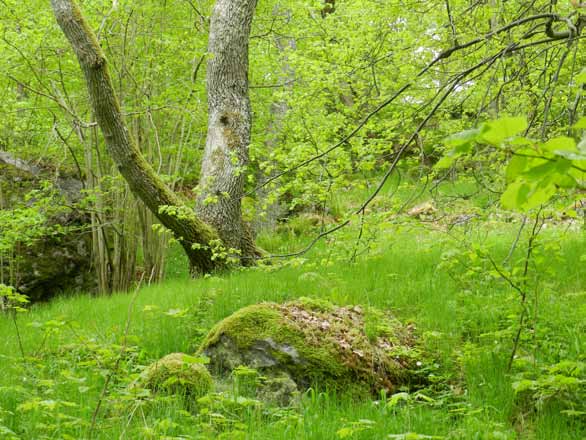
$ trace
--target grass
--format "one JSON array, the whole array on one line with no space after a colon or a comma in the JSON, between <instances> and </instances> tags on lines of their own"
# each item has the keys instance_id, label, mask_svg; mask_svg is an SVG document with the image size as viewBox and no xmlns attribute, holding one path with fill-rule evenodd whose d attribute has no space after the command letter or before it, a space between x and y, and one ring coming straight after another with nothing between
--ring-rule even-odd
<instances>
[{"instance_id":1,"label":"grass","mask_svg":"<svg viewBox=\"0 0 586 440\"><path fill-rule=\"evenodd\" d=\"M310 253L280 266L241 271L197 280L186 278L182 256L174 251L170 258L172 275L164 284L140 287L136 294L117 294L106 297L79 296L58 298L49 303L32 306L29 312L16 316L25 358L21 356L13 320L7 314L0 317L0 438L101 438L223 438L274 439L376 439L412 432L433 437L402 437L409 438L573 440L586 437L585 416L571 417L562 413L568 402L561 397L546 399L536 408L522 403L512 388L520 374L531 374L560 360L585 361L586 355L585 269L579 262L585 245L583 234L553 225L539 237L540 251L530 267L536 287L530 294L531 326L523 335L519 358L528 360L508 374L507 365L520 308L518 294L502 279L482 275L458 265L441 264L446 253L469 240L484 245L498 262L506 255L517 234L518 225L483 217L471 230L429 227L380 216L365 227L377 240L367 241L368 249L354 264L347 263L358 233L355 226L317 245ZM303 296L319 297L341 304L366 304L390 310L403 321L414 321L423 340L436 359L439 385L411 395L402 404L387 398L358 401L317 391L308 391L297 409L263 409L221 400L196 414L185 412L179 399L157 400L147 409L134 404L125 387L142 366L171 352L193 353L203 333L221 319L244 306L264 301L282 302ZM275 253L299 250L315 231L293 232L285 228L280 234L261 238L261 245ZM105 380L115 367L130 311L130 329L126 339L131 352L123 357L92 430L91 421ZM511 261L524 257L526 238L523 234ZM212 417L212 413L224 417L223 423ZM487 262L479 263L488 274Z\"/></svg>"}]
</instances>

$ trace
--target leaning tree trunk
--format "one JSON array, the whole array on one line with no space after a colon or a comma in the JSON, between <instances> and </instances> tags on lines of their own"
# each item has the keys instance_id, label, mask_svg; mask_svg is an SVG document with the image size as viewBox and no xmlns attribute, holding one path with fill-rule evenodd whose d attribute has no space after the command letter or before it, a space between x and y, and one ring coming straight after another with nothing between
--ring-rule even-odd
<instances>
[{"instance_id":1,"label":"leaning tree trunk","mask_svg":"<svg viewBox=\"0 0 586 440\"><path fill-rule=\"evenodd\" d=\"M85 77L90 99L91 106L104 137L107 149L132 191L174 235L182 245L189 259L192 273L207 273L225 265L225 260L214 258L212 249L218 240L218 235L214 229L195 215L192 209L185 206L176 194L167 187L143 156L124 121L119 102L112 85L107 66L106 58L93 32L83 17L81 11L74 0L50 0L57 21L73 48ZM238 34L247 40L250 25L249 19ZM236 7L237 14L229 13L227 17L240 17L241 8ZM232 56L238 55L239 66L244 55L231 53ZM232 126L233 117L230 113L228 127ZM218 181L224 179L225 175L218 175ZM241 23L232 21L237 27Z\"/></svg>"},{"instance_id":2,"label":"leaning tree trunk","mask_svg":"<svg viewBox=\"0 0 586 440\"><path fill-rule=\"evenodd\" d=\"M231 256L236 257L240 255L243 265L253 261L257 254L249 227L242 219L241 203L247 166L249 162L248 153L250 141L251 121L251 111L248 90L248 49L251 24L257 0L217 0L211 18L208 51L210 55L207 70L208 118L208 130L200 180L196 211L201 219L215 228Z\"/></svg>"}]
</instances>

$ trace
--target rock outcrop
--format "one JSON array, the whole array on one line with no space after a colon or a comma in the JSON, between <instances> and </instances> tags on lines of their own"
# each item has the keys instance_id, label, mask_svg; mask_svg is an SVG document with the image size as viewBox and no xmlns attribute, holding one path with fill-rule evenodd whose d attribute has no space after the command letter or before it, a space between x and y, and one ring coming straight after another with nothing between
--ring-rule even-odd
<instances>
[{"instance_id":1,"label":"rock outcrop","mask_svg":"<svg viewBox=\"0 0 586 440\"><path fill-rule=\"evenodd\" d=\"M87 215L78 210L67 208L59 210L47 217L45 226L49 226L53 233L36 237L32 242L22 243L16 242L9 258L4 258L0 271L5 271L4 279L12 283L19 292L27 295L33 301L44 300L62 291L90 291L96 288L96 280L91 261L91 233L88 228L89 220ZM0 152L0 210L12 210L28 206L35 203L35 199L27 199L27 194L42 187L43 182L51 181L51 187L63 201L63 205L73 207L83 197L81 181L73 177L56 176L48 170L15 157L6 152ZM0 225L0 229L7 226Z\"/></svg>"},{"instance_id":2,"label":"rock outcrop","mask_svg":"<svg viewBox=\"0 0 586 440\"><path fill-rule=\"evenodd\" d=\"M391 393L399 387L420 383L425 379L417 372L425 362L424 356L416 344L412 325L404 325L388 314L371 308L353 307L338 307L324 301L303 299L285 304L263 303L246 307L223 320L212 329L203 343L199 352L209 357L211 371L217 374L228 374L240 366L246 366L257 370L268 377L290 377L301 391L312 385L338 392L366 395L384 390Z\"/></svg>"}]
</instances>

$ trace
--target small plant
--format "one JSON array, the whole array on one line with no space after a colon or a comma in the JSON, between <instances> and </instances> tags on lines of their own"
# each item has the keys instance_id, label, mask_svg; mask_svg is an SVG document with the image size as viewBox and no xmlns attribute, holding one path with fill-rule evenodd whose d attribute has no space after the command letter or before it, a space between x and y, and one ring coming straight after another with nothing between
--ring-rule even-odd
<instances>
[{"instance_id":1,"label":"small plant","mask_svg":"<svg viewBox=\"0 0 586 440\"><path fill-rule=\"evenodd\" d=\"M257 370L255 369L244 366L239 366L233 370L231 374L234 387L234 395L239 396L253 397L256 395L257 387L262 382L262 378Z\"/></svg>"},{"instance_id":2,"label":"small plant","mask_svg":"<svg viewBox=\"0 0 586 440\"><path fill-rule=\"evenodd\" d=\"M26 312L28 310L24 307L30 302L27 296L19 293L11 286L6 285L0 283L0 305L3 310L11 312L20 313Z\"/></svg>"},{"instance_id":3,"label":"small plant","mask_svg":"<svg viewBox=\"0 0 586 440\"><path fill-rule=\"evenodd\" d=\"M513 388L521 405L525 408L541 410L548 405L556 404L561 407L561 413L571 417L586 419L586 362L566 360L555 364L542 367L536 371L525 371L516 375L516 380L513 384Z\"/></svg>"}]
</instances>

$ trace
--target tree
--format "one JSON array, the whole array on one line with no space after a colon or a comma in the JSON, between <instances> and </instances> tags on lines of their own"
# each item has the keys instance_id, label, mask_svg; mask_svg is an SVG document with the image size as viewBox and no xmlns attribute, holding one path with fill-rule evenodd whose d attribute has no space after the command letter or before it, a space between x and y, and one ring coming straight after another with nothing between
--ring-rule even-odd
<instances>
[{"instance_id":1,"label":"tree","mask_svg":"<svg viewBox=\"0 0 586 440\"><path fill-rule=\"evenodd\" d=\"M555 84L570 84L575 73L566 61L572 59L567 54L581 42L572 29L582 30L583 19L563 18L570 5L558 4L559 13L543 13L547 2L534 3L519 16L518 3L501 4L498 12L489 5L455 1L434 3L434 15L375 0L336 3L336 13L330 13L335 1L320 1L310 6L299 0L287 4L292 16L284 20L272 17L252 41L270 40L273 34L297 37L299 47L282 55L295 73L293 80L271 81L281 59L276 49L256 47L253 69L254 100L266 109L275 101L287 106L277 149L266 155L267 143L257 142L251 156L268 178L256 183L258 188L282 194L290 209L334 212L327 205L338 191L363 182L354 178L357 172L368 178L378 173L381 166L390 161L389 176L404 155L403 167L415 170L414 164L420 162L419 174L441 155L440 139L471 124L467 119L485 119L488 108L503 114L518 114L530 108L530 131L543 118L542 133L563 129L558 122L567 113L564 99L552 99L559 91ZM195 217L212 232L209 240L200 241L177 234L189 254L202 255L207 262L219 241L240 253L244 263L257 253L240 215L242 187L247 164L250 123L246 55L254 1L218 1L212 15L208 80L210 109L207 141ZM190 209L160 202L153 213L192 216ZM257 132L265 136L268 131L262 120L262 111L255 107ZM540 66L542 49L547 55L547 70L558 68L558 73L548 76ZM582 90L576 92L572 114L576 113ZM582 52L576 51L574 67L583 60ZM403 53L414 54L404 63ZM438 26L439 17L446 22L446 26ZM271 186L278 176L279 188ZM492 170L482 177L491 179ZM271 11L270 2L263 4Z\"/></svg>"},{"instance_id":2,"label":"tree","mask_svg":"<svg viewBox=\"0 0 586 440\"><path fill-rule=\"evenodd\" d=\"M250 100L248 93L248 51L250 31L256 0L218 0L214 7L211 19L208 51L212 58L208 61L207 80L208 108L208 130L200 180L198 201L196 211L201 219L217 230L226 247L241 253L243 264L248 264L258 253L249 230L242 218L241 201L243 193L245 175L244 171L249 161L248 149L250 144L251 116Z\"/></svg>"},{"instance_id":3,"label":"tree","mask_svg":"<svg viewBox=\"0 0 586 440\"><path fill-rule=\"evenodd\" d=\"M132 191L174 235L186 252L192 274L207 273L225 266L230 256L242 256L239 260L247 263L257 251L243 223L240 202L243 190L243 169L247 164L251 122L248 92L248 41L256 0L219 0L215 5L211 20L209 46L211 60L207 75L209 106L209 127L203 163L197 212L186 206L174 192L170 190L143 156L124 121L119 102L110 77L106 58L93 31L85 20L79 7L74 0L50 0L55 18L72 46L84 75L94 116L103 134L107 149Z\"/></svg>"}]
</instances>

